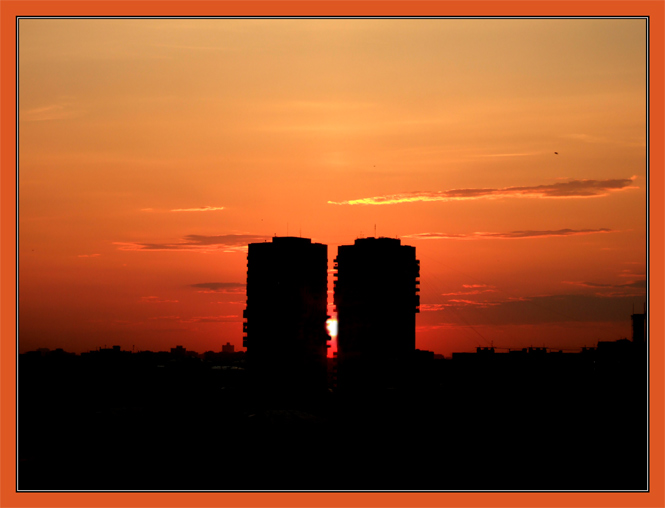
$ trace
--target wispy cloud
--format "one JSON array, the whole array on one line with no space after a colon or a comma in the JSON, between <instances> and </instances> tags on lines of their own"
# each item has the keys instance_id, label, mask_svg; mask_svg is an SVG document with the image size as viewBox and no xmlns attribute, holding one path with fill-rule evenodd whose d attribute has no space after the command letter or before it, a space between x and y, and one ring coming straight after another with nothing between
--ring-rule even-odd
<instances>
[{"instance_id":1,"label":"wispy cloud","mask_svg":"<svg viewBox=\"0 0 665 508\"><path fill-rule=\"evenodd\" d=\"M245 293L246 284L242 283L228 282L208 282L206 283L192 284L190 287L199 288L201 293Z\"/></svg>"},{"instance_id":2,"label":"wispy cloud","mask_svg":"<svg viewBox=\"0 0 665 508\"><path fill-rule=\"evenodd\" d=\"M447 308L462 307L466 307L470 306L475 307L484 308L501 305L504 301L480 301L465 299L449 299L446 303L426 304L420 304L419 308L421 312L430 312L443 310Z\"/></svg>"},{"instance_id":3,"label":"wispy cloud","mask_svg":"<svg viewBox=\"0 0 665 508\"><path fill-rule=\"evenodd\" d=\"M96 253L94 254L83 254L77 256L80 258L92 258L101 256L101 254Z\"/></svg>"},{"instance_id":4,"label":"wispy cloud","mask_svg":"<svg viewBox=\"0 0 665 508\"><path fill-rule=\"evenodd\" d=\"M138 209L142 212L153 212L157 213L172 212L200 212L217 211L224 210L226 207L208 206L203 206L201 207L187 208L169 209L171 210L166 209L144 208Z\"/></svg>"},{"instance_id":5,"label":"wispy cloud","mask_svg":"<svg viewBox=\"0 0 665 508\"><path fill-rule=\"evenodd\" d=\"M221 315L219 316L198 316L187 318L180 319L180 322L185 323L208 323L231 322L236 322L242 320L236 315Z\"/></svg>"},{"instance_id":6,"label":"wispy cloud","mask_svg":"<svg viewBox=\"0 0 665 508\"><path fill-rule=\"evenodd\" d=\"M231 322L235 322L240 320L239 315L228 315L206 316L182 317L178 315L166 315L164 316L158 316L147 318L152 321L167 321L183 323L187 324L192 323L208 323Z\"/></svg>"},{"instance_id":7,"label":"wispy cloud","mask_svg":"<svg viewBox=\"0 0 665 508\"><path fill-rule=\"evenodd\" d=\"M632 304L641 305L645 296L643 292L639 294L635 291L627 292L622 290L592 294L567 294L496 298L489 301L476 301L469 299L451 299L446 302L424 303L420 305L420 312L445 312L452 316L457 315L462 316L465 323L471 325L492 323L496 325L507 324L534 324L558 322L595 322L610 321L622 323L628 322Z\"/></svg>"},{"instance_id":8,"label":"wispy cloud","mask_svg":"<svg viewBox=\"0 0 665 508\"><path fill-rule=\"evenodd\" d=\"M586 134L569 134L562 137L580 141L588 143L609 143L610 141L606 137L594 136Z\"/></svg>"},{"instance_id":9,"label":"wispy cloud","mask_svg":"<svg viewBox=\"0 0 665 508\"><path fill-rule=\"evenodd\" d=\"M465 291L447 293L443 293L442 296L451 296L472 295L476 295L484 293L492 292L496 292L498 290L492 289L475 289L477 290Z\"/></svg>"},{"instance_id":10,"label":"wispy cloud","mask_svg":"<svg viewBox=\"0 0 665 508\"><path fill-rule=\"evenodd\" d=\"M644 296L647 285L646 279L639 279L623 284L616 284L576 281L563 281L563 283L595 290L595 295L606 298L612 298L630 296ZM639 276L643 277L644 275Z\"/></svg>"},{"instance_id":11,"label":"wispy cloud","mask_svg":"<svg viewBox=\"0 0 665 508\"><path fill-rule=\"evenodd\" d=\"M450 299L447 304L452 304L452 306L473 306L486 307L499 305L503 302L487 301L479 301L464 299Z\"/></svg>"},{"instance_id":12,"label":"wispy cloud","mask_svg":"<svg viewBox=\"0 0 665 508\"><path fill-rule=\"evenodd\" d=\"M647 288L646 280L639 280L624 284L610 284L589 282L563 281L565 284L569 284L574 285L592 288Z\"/></svg>"},{"instance_id":13,"label":"wispy cloud","mask_svg":"<svg viewBox=\"0 0 665 508\"><path fill-rule=\"evenodd\" d=\"M72 109L72 103L57 103L46 106L25 110L19 113L19 119L22 121L43 121L56 120L70 118L77 116L79 112Z\"/></svg>"},{"instance_id":14,"label":"wispy cloud","mask_svg":"<svg viewBox=\"0 0 665 508\"><path fill-rule=\"evenodd\" d=\"M473 157L521 157L525 156L538 155L544 153L542 152L525 152L523 153L506 153L488 154L484 154L476 155Z\"/></svg>"},{"instance_id":15,"label":"wispy cloud","mask_svg":"<svg viewBox=\"0 0 665 508\"><path fill-rule=\"evenodd\" d=\"M592 229L574 230L570 229L552 230L533 231L529 230L524 231L502 232L477 232L465 234L423 233L403 236L403 238L426 240L435 239L469 240L486 239L524 239L533 238L556 237L574 236L614 232L610 229L604 227L599 229Z\"/></svg>"},{"instance_id":16,"label":"wispy cloud","mask_svg":"<svg viewBox=\"0 0 665 508\"><path fill-rule=\"evenodd\" d=\"M622 270L618 275L619 277L630 278L642 278L646 276L647 275L643 272L635 272L632 270Z\"/></svg>"},{"instance_id":17,"label":"wispy cloud","mask_svg":"<svg viewBox=\"0 0 665 508\"><path fill-rule=\"evenodd\" d=\"M204 235L188 235L184 237L185 243L192 245L215 245L238 246L245 246L251 243L264 241L268 238L267 236L247 235L240 235L232 234L230 235L214 235L210 236Z\"/></svg>"},{"instance_id":18,"label":"wispy cloud","mask_svg":"<svg viewBox=\"0 0 665 508\"><path fill-rule=\"evenodd\" d=\"M442 303L438 303L436 304L420 304L419 309L422 312L428 312L444 310L447 307L449 307L453 305Z\"/></svg>"},{"instance_id":19,"label":"wispy cloud","mask_svg":"<svg viewBox=\"0 0 665 508\"><path fill-rule=\"evenodd\" d=\"M196 51L217 51L226 52L230 50L228 47L220 46L214 46L192 45L163 44L152 44L153 47L173 49L178 49Z\"/></svg>"},{"instance_id":20,"label":"wispy cloud","mask_svg":"<svg viewBox=\"0 0 665 508\"><path fill-rule=\"evenodd\" d=\"M173 209L169 211L173 212L200 212L213 211L224 210L224 207L203 206L203 207L194 208L178 209Z\"/></svg>"},{"instance_id":21,"label":"wispy cloud","mask_svg":"<svg viewBox=\"0 0 665 508\"><path fill-rule=\"evenodd\" d=\"M140 301L144 303L177 303L180 301L176 300L162 299L156 296L143 296Z\"/></svg>"},{"instance_id":22,"label":"wispy cloud","mask_svg":"<svg viewBox=\"0 0 665 508\"><path fill-rule=\"evenodd\" d=\"M201 235L187 235L178 242L172 243L154 243L132 242L112 242L117 245L119 250L128 251L135 251L152 252L161 251L206 252L218 251L229 252L246 251L248 244L266 240L269 237L254 235L233 234L229 235L215 235L211 236Z\"/></svg>"},{"instance_id":23,"label":"wispy cloud","mask_svg":"<svg viewBox=\"0 0 665 508\"><path fill-rule=\"evenodd\" d=\"M174 321L178 321L181 319L180 316L168 315L166 316L158 316L147 318L150 320L157 320Z\"/></svg>"},{"instance_id":24,"label":"wispy cloud","mask_svg":"<svg viewBox=\"0 0 665 508\"><path fill-rule=\"evenodd\" d=\"M467 200L486 198L492 199L517 197L536 198L578 198L599 197L607 195L609 192L637 188L631 185L635 177L625 179L589 180L572 180L564 182L534 186L495 188L479 188L457 189L442 191L422 191L408 192L343 201L328 201L329 204L344 205L385 205L415 202L423 202Z\"/></svg>"}]
</instances>

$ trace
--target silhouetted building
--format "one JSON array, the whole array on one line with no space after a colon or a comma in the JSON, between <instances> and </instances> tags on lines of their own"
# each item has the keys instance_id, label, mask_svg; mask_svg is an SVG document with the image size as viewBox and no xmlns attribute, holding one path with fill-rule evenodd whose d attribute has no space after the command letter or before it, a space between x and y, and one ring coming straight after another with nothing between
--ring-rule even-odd
<instances>
[{"instance_id":1,"label":"silhouetted building","mask_svg":"<svg viewBox=\"0 0 665 508\"><path fill-rule=\"evenodd\" d=\"M274 237L271 242L249 244L248 252L247 305L242 317L247 318L244 326L245 336L243 344L247 349L248 366L254 378L262 388L277 392L292 393L325 390L327 386L327 350L329 337L326 329L327 311L327 245L312 243L310 239L294 237Z\"/></svg>"},{"instance_id":2,"label":"silhouetted building","mask_svg":"<svg viewBox=\"0 0 665 508\"><path fill-rule=\"evenodd\" d=\"M635 314L635 313L631 315L632 323L632 338L633 342L640 344L645 343L646 331L646 312L642 314Z\"/></svg>"},{"instance_id":3,"label":"silhouetted building","mask_svg":"<svg viewBox=\"0 0 665 508\"><path fill-rule=\"evenodd\" d=\"M415 315L419 310L419 263L415 255L415 247L402 245L399 239L385 238L356 239L354 245L340 246L335 262L336 276L334 295L338 324L338 386L342 389L358 387L384 387L401 383L397 375L412 361L415 349Z\"/></svg>"},{"instance_id":4,"label":"silhouetted building","mask_svg":"<svg viewBox=\"0 0 665 508\"><path fill-rule=\"evenodd\" d=\"M227 344L222 346L222 352L225 353L234 353L234 345L233 345L228 342L227 343Z\"/></svg>"}]
</instances>

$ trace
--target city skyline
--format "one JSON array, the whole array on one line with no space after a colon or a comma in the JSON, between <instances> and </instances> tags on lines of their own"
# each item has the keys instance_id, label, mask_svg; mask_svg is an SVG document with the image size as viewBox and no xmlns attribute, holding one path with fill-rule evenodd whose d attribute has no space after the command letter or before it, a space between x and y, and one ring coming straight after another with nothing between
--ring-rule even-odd
<instances>
[{"instance_id":1,"label":"city skyline","mask_svg":"<svg viewBox=\"0 0 665 508\"><path fill-rule=\"evenodd\" d=\"M329 246L329 308L332 312L332 263L338 248L360 237L386 236L416 248L421 265L421 306L416 322L416 347L445 355L482 346L574 348L629 336L632 305L641 310L646 298L646 21L635 20L21 20L19 24L19 323L21 352L47 347L82 353L103 344L149 350L167 349L178 344L195 351L219 350L228 342L241 349L248 244L296 234Z\"/></svg>"}]
</instances>

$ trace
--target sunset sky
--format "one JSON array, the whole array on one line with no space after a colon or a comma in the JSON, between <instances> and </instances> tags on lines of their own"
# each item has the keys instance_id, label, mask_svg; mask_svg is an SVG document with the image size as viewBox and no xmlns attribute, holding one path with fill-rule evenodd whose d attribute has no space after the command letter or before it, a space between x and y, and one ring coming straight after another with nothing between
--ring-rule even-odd
<instances>
[{"instance_id":1,"label":"sunset sky","mask_svg":"<svg viewBox=\"0 0 665 508\"><path fill-rule=\"evenodd\" d=\"M630 313L642 310L646 297L646 20L318 19L303 20L175 19L21 19L19 25L19 335L21 353L41 347L79 352L117 344L128 350L167 350L178 345L197 351L218 351L228 341L241 350L247 244L289 234L327 244L330 269L339 246L376 233L414 246L421 265L421 312L417 317L417 347L447 355L481 346L574 348L630 336Z\"/></svg>"}]
</instances>

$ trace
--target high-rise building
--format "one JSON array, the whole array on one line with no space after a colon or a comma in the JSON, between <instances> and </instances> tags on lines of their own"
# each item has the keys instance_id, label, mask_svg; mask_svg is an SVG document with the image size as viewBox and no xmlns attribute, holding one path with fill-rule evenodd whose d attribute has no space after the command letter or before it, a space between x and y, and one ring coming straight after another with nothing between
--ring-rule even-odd
<instances>
[{"instance_id":1,"label":"high-rise building","mask_svg":"<svg viewBox=\"0 0 665 508\"><path fill-rule=\"evenodd\" d=\"M327 386L327 352L329 336L326 329L327 311L327 245L312 243L310 239L295 237L273 237L271 242L249 244L248 250L247 303L243 316L246 320L244 327L245 336L243 344L247 349L248 367L260 387L273 392L298 393L325 390Z\"/></svg>"},{"instance_id":2,"label":"high-rise building","mask_svg":"<svg viewBox=\"0 0 665 508\"><path fill-rule=\"evenodd\" d=\"M415 247L402 245L399 239L385 238L358 238L353 245L340 246L335 262L336 276L334 295L338 325L338 356L337 379L339 388L378 387L394 384L398 377L394 375L397 370L407 368L415 352L415 325L416 315L419 311L419 262L416 258Z\"/></svg>"}]
</instances>

